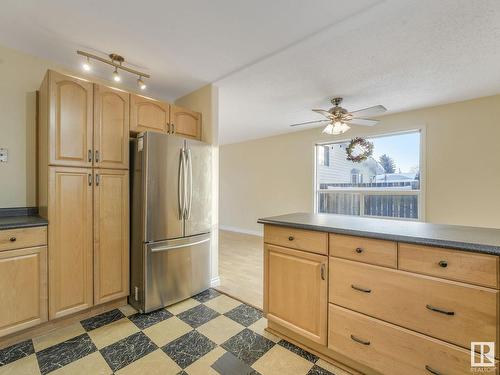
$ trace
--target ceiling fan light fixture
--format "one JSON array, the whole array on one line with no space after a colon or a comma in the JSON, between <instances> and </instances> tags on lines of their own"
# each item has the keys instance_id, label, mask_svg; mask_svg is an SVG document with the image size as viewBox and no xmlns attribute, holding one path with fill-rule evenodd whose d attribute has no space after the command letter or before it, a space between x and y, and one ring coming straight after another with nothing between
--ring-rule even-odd
<instances>
[{"instance_id":1,"label":"ceiling fan light fixture","mask_svg":"<svg viewBox=\"0 0 500 375\"><path fill-rule=\"evenodd\" d=\"M322 132L325 134L334 135L339 135L344 133L350 129L350 126L345 123L337 121L327 125L323 130Z\"/></svg>"}]
</instances>

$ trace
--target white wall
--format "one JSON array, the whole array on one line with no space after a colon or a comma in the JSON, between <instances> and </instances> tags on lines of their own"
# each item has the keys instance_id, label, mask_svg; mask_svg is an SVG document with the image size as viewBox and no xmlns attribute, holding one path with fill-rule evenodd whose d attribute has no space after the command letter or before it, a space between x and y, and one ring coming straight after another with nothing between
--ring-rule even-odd
<instances>
[{"instance_id":1,"label":"white wall","mask_svg":"<svg viewBox=\"0 0 500 375\"><path fill-rule=\"evenodd\" d=\"M353 127L350 132L341 136L324 136L318 128L240 143L220 146L220 224L222 228L230 228L257 233L261 231L261 226L255 222L260 217L303 211L313 212L313 174L314 156L313 147L315 143L361 136L389 133L426 127L425 151L425 221L430 222L500 228L500 175L498 171L500 159L500 125L500 95L384 116L379 124L373 128Z\"/></svg>"}]
</instances>

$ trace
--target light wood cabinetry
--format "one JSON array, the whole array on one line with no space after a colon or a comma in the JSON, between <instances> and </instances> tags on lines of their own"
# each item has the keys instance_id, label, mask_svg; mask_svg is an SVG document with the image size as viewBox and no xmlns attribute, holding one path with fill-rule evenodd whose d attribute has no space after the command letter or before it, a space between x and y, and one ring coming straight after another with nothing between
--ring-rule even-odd
<instances>
[{"instance_id":1,"label":"light wood cabinetry","mask_svg":"<svg viewBox=\"0 0 500 375\"><path fill-rule=\"evenodd\" d=\"M49 313L49 317L53 319L77 312L93 306L93 238L92 201L92 168L49 167L49 174Z\"/></svg>"},{"instance_id":2,"label":"light wood cabinetry","mask_svg":"<svg viewBox=\"0 0 500 375\"><path fill-rule=\"evenodd\" d=\"M266 244L264 249L264 283L265 293L264 310L268 320L273 321L317 343L326 345L327 335L327 257L311 253Z\"/></svg>"},{"instance_id":3,"label":"light wood cabinetry","mask_svg":"<svg viewBox=\"0 0 500 375\"><path fill-rule=\"evenodd\" d=\"M334 351L353 358L363 364L367 365L385 375L418 374L441 374L458 375L469 374L471 368L469 351L379 320L331 304L329 308L329 348Z\"/></svg>"},{"instance_id":4,"label":"light wood cabinetry","mask_svg":"<svg viewBox=\"0 0 500 375\"><path fill-rule=\"evenodd\" d=\"M128 217L129 207L128 189L129 191L128 171L110 170L94 170L94 303L98 304L129 295L129 222Z\"/></svg>"},{"instance_id":5,"label":"light wood cabinetry","mask_svg":"<svg viewBox=\"0 0 500 375\"><path fill-rule=\"evenodd\" d=\"M149 98L134 94L130 94L130 131L137 133L145 131L154 131L166 133L169 131L170 109L170 104L162 102Z\"/></svg>"},{"instance_id":6,"label":"light wood cabinetry","mask_svg":"<svg viewBox=\"0 0 500 375\"><path fill-rule=\"evenodd\" d=\"M392 241L381 240L344 235L336 234L329 234L329 241L330 255L347 259L394 268L397 268L398 257L397 252L397 243Z\"/></svg>"},{"instance_id":7,"label":"light wood cabinetry","mask_svg":"<svg viewBox=\"0 0 500 375\"><path fill-rule=\"evenodd\" d=\"M44 227L22 228L14 229L0 230L0 251L22 248L31 247L41 245L45 245L47 242L47 229L44 225Z\"/></svg>"},{"instance_id":8,"label":"light wood cabinetry","mask_svg":"<svg viewBox=\"0 0 500 375\"><path fill-rule=\"evenodd\" d=\"M287 247L316 253L326 255L328 254L328 237L327 233L284 227L269 225L264 226L264 242L266 243L278 245Z\"/></svg>"},{"instance_id":9,"label":"light wood cabinetry","mask_svg":"<svg viewBox=\"0 0 500 375\"><path fill-rule=\"evenodd\" d=\"M295 341L334 362L338 361L366 374L467 374L471 372L470 342L494 342L497 369L492 372L498 374L500 323L499 256L339 234L299 229L278 225L264 224L264 308L271 332ZM328 258L329 266L324 268L328 286L328 304L322 299L326 290L321 277L322 264ZM328 246L323 245L326 235L329 239ZM326 326L328 331L326 340L324 334Z\"/></svg>"},{"instance_id":10,"label":"light wood cabinetry","mask_svg":"<svg viewBox=\"0 0 500 375\"><path fill-rule=\"evenodd\" d=\"M41 152L48 153L44 157L49 165L58 165L88 167L92 165L93 119L93 83L52 71L48 71L40 89L40 95L44 97L40 102L41 107L40 111L41 117L38 130L42 133L41 138L46 141L41 143Z\"/></svg>"},{"instance_id":11,"label":"light wood cabinetry","mask_svg":"<svg viewBox=\"0 0 500 375\"><path fill-rule=\"evenodd\" d=\"M499 257L485 254L477 254L448 249L401 243L399 245L399 268L403 270L434 276L446 279L453 280L495 288L498 288L499 266Z\"/></svg>"},{"instance_id":12,"label":"light wood cabinetry","mask_svg":"<svg viewBox=\"0 0 500 375\"><path fill-rule=\"evenodd\" d=\"M96 84L94 86L94 159L94 167L120 169L128 169L129 160L129 93L113 88Z\"/></svg>"},{"instance_id":13,"label":"light wood cabinetry","mask_svg":"<svg viewBox=\"0 0 500 375\"><path fill-rule=\"evenodd\" d=\"M170 110L170 133L176 134L196 139L201 139L201 114L176 105L171 105Z\"/></svg>"},{"instance_id":14,"label":"light wood cabinetry","mask_svg":"<svg viewBox=\"0 0 500 375\"><path fill-rule=\"evenodd\" d=\"M4 248L0 253L0 293L0 336L4 336L39 324L47 320L47 248L46 227L28 228L0 231L0 237L16 236L21 240L9 250ZM17 245L30 246L25 248L16 248Z\"/></svg>"}]
</instances>

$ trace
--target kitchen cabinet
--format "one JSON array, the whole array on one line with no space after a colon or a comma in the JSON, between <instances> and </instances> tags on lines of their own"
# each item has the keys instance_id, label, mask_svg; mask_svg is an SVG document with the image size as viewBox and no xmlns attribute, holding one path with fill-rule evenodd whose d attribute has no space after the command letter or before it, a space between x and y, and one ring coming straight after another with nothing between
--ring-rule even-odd
<instances>
[{"instance_id":1,"label":"kitchen cabinet","mask_svg":"<svg viewBox=\"0 0 500 375\"><path fill-rule=\"evenodd\" d=\"M92 165L93 117L93 84L85 80L61 74L50 70L46 76L41 88L41 105L48 106L42 109L43 117L41 123L42 141L43 152L47 152L48 164L53 165L88 167Z\"/></svg>"},{"instance_id":2,"label":"kitchen cabinet","mask_svg":"<svg viewBox=\"0 0 500 375\"><path fill-rule=\"evenodd\" d=\"M37 247L26 248L4 251L0 252L0 284L2 287L0 290L0 303L2 307L0 310L0 336L2 336L37 325L47 320L47 246L35 246ZM47 242L44 238L43 243Z\"/></svg>"},{"instance_id":3,"label":"kitchen cabinet","mask_svg":"<svg viewBox=\"0 0 500 375\"><path fill-rule=\"evenodd\" d=\"M49 232L49 319L59 318L88 308L93 305L93 246L92 183L92 168L49 167L49 202L48 206Z\"/></svg>"},{"instance_id":4,"label":"kitchen cabinet","mask_svg":"<svg viewBox=\"0 0 500 375\"><path fill-rule=\"evenodd\" d=\"M170 109L170 104L162 102L149 98L134 94L130 94L130 131L137 133L145 131L154 131L166 133L169 131Z\"/></svg>"},{"instance_id":5,"label":"kitchen cabinet","mask_svg":"<svg viewBox=\"0 0 500 375\"><path fill-rule=\"evenodd\" d=\"M93 152L94 152L93 163L94 167L103 168L124 169L128 169L129 149L129 111L130 97L129 93L113 88L97 84L94 84L94 137Z\"/></svg>"},{"instance_id":6,"label":"kitchen cabinet","mask_svg":"<svg viewBox=\"0 0 500 375\"><path fill-rule=\"evenodd\" d=\"M127 296L129 292L129 202L128 194L129 188L128 171L95 169L94 174L94 294L94 303L98 304Z\"/></svg>"},{"instance_id":7,"label":"kitchen cabinet","mask_svg":"<svg viewBox=\"0 0 500 375\"><path fill-rule=\"evenodd\" d=\"M170 110L170 133L192 138L197 139L201 139L201 114L176 105L171 105Z\"/></svg>"},{"instance_id":8,"label":"kitchen cabinet","mask_svg":"<svg viewBox=\"0 0 500 375\"><path fill-rule=\"evenodd\" d=\"M269 321L274 322L318 344L327 345L327 314L328 304L327 287L328 257L308 252L291 249L283 247L265 244L264 249L264 310Z\"/></svg>"}]
</instances>

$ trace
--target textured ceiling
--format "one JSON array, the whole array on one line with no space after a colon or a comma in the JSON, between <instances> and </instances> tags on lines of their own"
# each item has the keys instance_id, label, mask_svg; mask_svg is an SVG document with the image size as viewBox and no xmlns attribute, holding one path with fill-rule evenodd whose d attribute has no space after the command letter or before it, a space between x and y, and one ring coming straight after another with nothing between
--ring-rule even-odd
<instances>
[{"instance_id":1,"label":"textured ceiling","mask_svg":"<svg viewBox=\"0 0 500 375\"><path fill-rule=\"evenodd\" d=\"M3 0L0 15L0 44L27 52L77 70L82 60L75 53L76 48L99 53L117 52L124 55L129 63L151 74L147 94L170 100L192 91L212 81L220 88L220 142L229 143L293 131L289 124L318 118L309 108L329 107L329 97L345 96L345 107L352 110L381 103L394 112L500 93L500 1L496 0L342 0L252 0L180 0L108 1L86 0ZM93 74L109 79L110 69L99 68ZM123 84L133 85L130 79Z\"/></svg>"}]
</instances>

